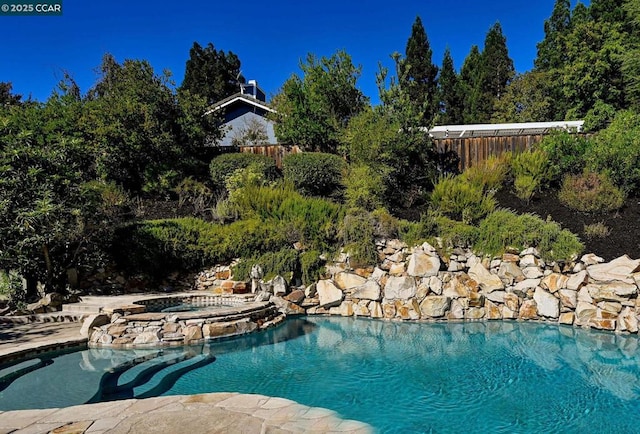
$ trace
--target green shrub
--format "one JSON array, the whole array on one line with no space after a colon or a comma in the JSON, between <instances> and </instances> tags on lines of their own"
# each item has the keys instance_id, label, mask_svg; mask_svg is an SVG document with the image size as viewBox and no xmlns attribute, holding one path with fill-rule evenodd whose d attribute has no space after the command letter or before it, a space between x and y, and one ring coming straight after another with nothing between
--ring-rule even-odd
<instances>
[{"instance_id":1,"label":"green shrub","mask_svg":"<svg viewBox=\"0 0 640 434\"><path fill-rule=\"evenodd\" d=\"M161 277L174 270L181 269L193 270L208 265L228 262L235 258L252 256L269 251L279 250L287 244L286 236L281 227L254 219L240 221L225 225L207 222L194 218L181 218L149 221L123 227L117 231L114 243L114 256L122 268L133 273L143 273L153 277Z\"/></svg>"},{"instance_id":2,"label":"green shrub","mask_svg":"<svg viewBox=\"0 0 640 434\"><path fill-rule=\"evenodd\" d=\"M444 176L435 185L430 197L431 203L434 209L454 219L468 224L477 221L495 209L496 205L496 201L491 192L485 192L481 186L467 182L462 176L450 177L452 176Z\"/></svg>"},{"instance_id":3,"label":"green shrub","mask_svg":"<svg viewBox=\"0 0 640 434\"><path fill-rule=\"evenodd\" d=\"M194 180L191 176L182 180L174 190L174 191L178 196L178 206L181 207L187 204L192 206L196 214L201 214L212 204L213 198L213 193L204 183Z\"/></svg>"},{"instance_id":4,"label":"green shrub","mask_svg":"<svg viewBox=\"0 0 640 434\"><path fill-rule=\"evenodd\" d=\"M405 220L399 220L398 225L399 238L409 245L417 245L432 238L438 234L438 226L436 221L438 214L430 210L422 214L420 220L417 222L412 222Z\"/></svg>"},{"instance_id":5,"label":"green shrub","mask_svg":"<svg viewBox=\"0 0 640 434\"><path fill-rule=\"evenodd\" d=\"M341 181L347 167L346 162L337 155L324 153L301 153L287 155L283 160L283 173L285 180L291 182L297 190L306 195L310 195L323 196L327 197L338 193L342 186Z\"/></svg>"},{"instance_id":6,"label":"green shrub","mask_svg":"<svg viewBox=\"0 0 640 434\"><path fill-rule=\"evenodd\" d=\"M534 193L550 183L552 178L549 163L549 158L545 151L539 150L534 150L520 153L513 157L511 163L511 168L514 179L514 184L518 197L526 201L530 200Z\"/></svg>"},{"instance_id":7,"label":"green shrub","mask_svg":"<svg viewBox=\"0 0 640 434\"><path fill-rule=\"evenodd\" d=\"M398 219L389 213L387 209L383 208L379 208L371 212L371 216L374 222L374 232L376 237L387 239L397 238L399 235L399 230L400 224Z\"/></svg>"},{"instance_id":8,"label":"green shrub","mask_svg":"<svg viewBox=\"0 0 640 434\"><path fill-rule=\"evenodd\" d=\"M456 247L469 247L473 245L478 237L478 227L450 219L444 216L436 216L435 220L437 227L437 235L441 238L443 245L451 248Z\"/></svg>"},{"instance_id":9,"label":"green shrub","mask_svg":"<svg viewBox=\"0 0 640 434\"><path fill-rule=\"evenodd\" d=\"M491 156L477 165L469 168L464 171L461 176L465 180L469 183L480 187L485 191L496 191L501 188L505 180L509 170L509 162L511 157L511 153L506 153L500 156Z\"/></svg>"},{"instance_id":10,"label":"green shrub","mask_svg":"<svg viewBox=\"0 0 640 434\"><path fill-rule=\"evenodd\" d=\"M620 187L628 193L637 192L640 188L640 115L630 111L623 111L618 113L612 123L605 129L601 131L593 138L585 156L588 168L593 171L607 174L614 184Z\"/></svg>"},{"instance_id":11,"label":"green shrub","mask_svg":"<svg viewBox=\"0 0 640 434\"><path fill-rule=\"evenodd\" d=\"M268 281L279 275L285 278L288 282L292 282L296 276L300 276L300 267L298 253L295 249L289 248L285 248L278 251L272 252L268 252L258 256L252 256L241 261L233 268L233 275L235 280L248 280L250 276L250 271L254 264L259 264L263 271L263 280Z\"/></svg>"},{"instance_id":12,"label":"green shrub","mask_svg":"<svg viewBox=\"0 0 640 434\"><path fill-rule=\"evenodd\" d=\"M320 252L313 250L307 251L300 254L299 259L300 259L301 277L302 283L305 285L309 285L319 280L322 276L324 274L326 261L321 256Z\"/></svg>"},{"instance_id":13,"label":"green shrub","mask_svg":"<svg viewBox=\"0 0 640 434\"><path fill-rule=\"evenodd\" d=\"M585 238L590 240L595 239L600 239L605 238L610 235L611 230L603 222L593 223L594 224L585 225L583 230Z\"/></svg>"},{"instance_id":14,"label":"green shrub","mask_svg":"<svg viewBox=\"0 0 640 434\"><path fill-rule=\"evenodd\" d=\"M549 177L555 183L559 184L563 176L567 174L576 174L581 173L585 166L585 156L590 142L583 136L565 131L554 131L543 138L537 147L547 155L553 157L549 159Z\"/></svg>"},{"instance_id":15,"label":"green shrub","mask_svg":"<svg viewBox=\"0 0 640 434\"><path fill-rule=\"evenodd\" d=\"M559 224L549 220L545 221L534 215L530 214L519 215L507 210L496 210L480 223L478 236L473 249L482 254L497 255L501 254L508 248L514 248L520 251L529 247L536 247L544 260L569 260L582 252L583 246L576 235L567 230L562 229Z\"/></svg>"},{"instance_id":16,"label":"green shrub","mask_svg":"<svg viewBox=\"0 0 640 434\"><path fill-rule=\"evenodd\" d=\"M370 166L364 165L350 166L347 174L343 180L345 188L344 195L347 206L351 208L362 208L371 211L382 206L385 193L384 174L382 169L375 169Z\"/></svg>"},{"instance_id":17,"label":"green shrub","mask_svg":"<svg viewBox=\"0 0 640 434\"><path fill-rule=\"evenodd\" d=\"M342 232L345 249L349 254L351 267L354 267L375 264L377 260L377 252L375 244L375 228L373 219L370 214L364 210L358 209L351 209L345 216L343 220Z\"/></svg>"},{"instance_id":18,"label":"green shrub","mask_svg":"<svg viewBox=\"0 0 640 434\"><path fill-rule=\"evenodd\" d=\"M514 179L514 187L516 196L523 201L529 203L535 192L539 187L539 183L536 179L531 176L527 175L520 175Z\"/></svg>"},{"instance_id":19,"label":"green shrub","mask_svg":"<svg viewBox=\"0 0 640 434\"><path fill-rule=\"evenodd\" d=\"M277 168L273 159L267 156L247 153L230 153L217 156L211 162L209 167L211 178L216 189L220 190L225 188L226 179L238 169L245 169L250 166L254 166L257 172L261 174L263 179L271 181L276 179L278 175Z\"/></svg>"},{"instance_id":20,"label":"green shrub","mask_svg":"<svg viewBox=\"0 0 640 434\"><path fill-rule=\"evenodd\" d=\"M623 191L614 185L606 175L593 172L586 171L580 175L569 175L565 177L560 191L558 195L559 201L569 208L584 212L607 212L617 210L623 206L625 199L625 195Z\"/></svg>"}]
</instances>

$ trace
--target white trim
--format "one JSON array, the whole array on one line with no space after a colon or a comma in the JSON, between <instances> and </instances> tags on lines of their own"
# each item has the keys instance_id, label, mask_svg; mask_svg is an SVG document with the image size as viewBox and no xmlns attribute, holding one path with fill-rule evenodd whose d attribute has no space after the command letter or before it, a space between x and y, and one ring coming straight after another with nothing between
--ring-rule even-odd
<instances>
[{"instance_id":1,"label":"white trim","mask_svg":"<svg viewBox=\"0 0 640 434\"><path fill-rule=\"evenodd\" d=\"M427 131L432 138L441 139L451 137L456 137L460 138L467 137L500 136L516 135L539 134L547 134L551 130L564 130L581 132L584 123L583 119L578 121L565 121L543 122L491 124L452 125L436 126Z\"/></svg>"},{"instance_id":2,"label":"white trim","mask_svg":"<svg viewBox=\"0 0 640 434\"><path fill-rule=\"evenodd\" d=\"M223 108L238 101L242 101L263 109L272 113L277 113L276 111L264 104L260 104L257 100L253 101L245 96L241 96L239 95L231 100L219 105L213 107L205 112L205 115L214 112Z\"/></svg>"}]
</instances>

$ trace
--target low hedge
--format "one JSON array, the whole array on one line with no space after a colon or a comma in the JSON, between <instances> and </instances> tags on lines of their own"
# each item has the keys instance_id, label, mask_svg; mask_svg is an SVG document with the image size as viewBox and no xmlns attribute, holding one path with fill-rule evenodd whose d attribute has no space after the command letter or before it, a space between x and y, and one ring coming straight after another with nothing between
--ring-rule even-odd
<instances>
[{"instance_id":1,"label":"low hedge","mask_svg":"<svg viewBox=\"0 0 640 434\"><path fill-rule=\"evenodd\" d=\"M287 155L283 160L283 174L286 181L292 182L296 189L303 194L328 197L339 193L342 187L342 178L347 168L346 162L340 157L334 154L322 153L302 153Z\"/></svg>"},{"instance_id":2,"label":"low hedge","mask_svg":"<svg viewBox=\"0 0 640 434\"><path fill-rule=\"evenodd\" d=\"M278 176L278 171L274 160L267 156L257 154L245 153L230 153L217 156L211 162L209 167L211 178L215 187L220 190L225 188L225 180L238 169L244 169L250 166L255 167L266 180L275 180Z\"/></svg>"}]
</instances>

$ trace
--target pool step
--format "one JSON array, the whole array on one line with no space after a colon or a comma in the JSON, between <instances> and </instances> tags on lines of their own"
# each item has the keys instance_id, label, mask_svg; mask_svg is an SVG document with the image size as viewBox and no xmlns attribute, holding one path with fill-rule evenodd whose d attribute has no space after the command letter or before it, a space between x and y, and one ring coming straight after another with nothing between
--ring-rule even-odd
<instances>
[{"instance_id":1,"label":"pool step","mask_svg":"<svg viewBox=\"0 0 640 434\"><path fill-rule=\"evenodd\" d=\"M1 392L11 385L17 379L36 370L43 368L53 363L53 360L49 359L41 360L43 359L31 359L8 367L0 370L0 392Z\"/></svg>"},{"instance_id":2,"label":"pool step","mask_svg":"<svg viewBox=\"0 0 640 434\"><path fill-rule=\"evenodd\" d=\"M134 389L134 397L138 399L160 396L171 388L179 378L189 371L205 366L215 361L215 357L211 354L199 354L168 367L158 372L146 383Z\"/></svg>"}]
</instances>

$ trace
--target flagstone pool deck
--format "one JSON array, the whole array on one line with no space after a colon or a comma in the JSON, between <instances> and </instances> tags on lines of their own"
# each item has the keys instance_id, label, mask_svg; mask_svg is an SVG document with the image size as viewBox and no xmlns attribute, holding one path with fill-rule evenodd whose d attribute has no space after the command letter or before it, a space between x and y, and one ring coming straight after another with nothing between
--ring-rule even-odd
<instances>
[{"instance_id":1,"label":"flagstone pool deck","mask_svg":"<svg viewBox=\"0 0 640 434\"><path fill-rule=\"evenodd\" d=\"M338 414L330 410L305 406L289 400L281 398L233 393L211 393L213 394L184 395L115 401L61 408L8 411L0 412L0 433L25 434L39 433L74 434L126 433L130 434L155 433L197 434L204 433L368 433L374 431L369 425L357 421L341 419ZM0 321L0 363L46 351L85 345L88 339L79 335L83 316L104 307L131 303L135 297L124 296L120 297L88 297L72 308L54 315L46 314L24 320ZM187 295L197 295L192 291Z\"/></svg>"}]
</instances>

